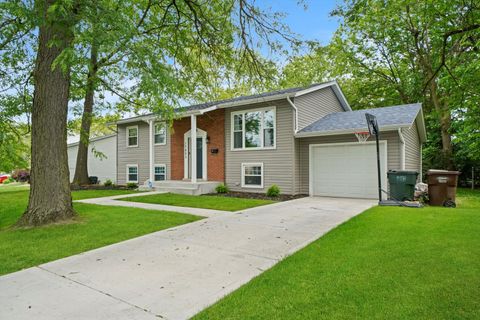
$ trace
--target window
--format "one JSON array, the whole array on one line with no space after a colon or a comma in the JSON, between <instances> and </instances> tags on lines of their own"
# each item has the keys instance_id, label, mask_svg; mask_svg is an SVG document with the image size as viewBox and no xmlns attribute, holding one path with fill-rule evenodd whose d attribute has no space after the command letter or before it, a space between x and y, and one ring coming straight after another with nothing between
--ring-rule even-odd
<instances>
[{"instance_id":1,"label":"window","mask_svg":"<svg viewBox=\"0 0 480 320\"><path fill-rule=\"evenodd\" d=\"M263 188L263 163L242 163L242 187Z\"/></svg>"},{"instance_id":2,"label":"window","mask_svg":"<svg viewBox=\"0 0 480 320\"><path fill-rule=\"evenodd\" d=\"M127 182L133 182L138 183L138 165L127 165Z\"/></svg>"},{"instance_id":3,"label":"window","mask_svg":"<svg viewBox=\"0 0 480 320\"><path fill-rule=\"evenodd\" d=\"M138 126L134 126L130 127L127 127L127 147L137 147L138 145Z\"/></svg>"},{"instance_id":4,"label":"window","mask_svg":"<svg viewBox=\"0 0 480 320\"><path fill-rule=\"evenodd\" d=\"M154 143L163 145L166 144L166 131L165 124L163 123L156 123L154 129Z\"/></svg>"},{"instance_id":5,"label":"window","mask_svg":"<svg viewBox=\"0 0 480 320\"><path fill-rule=\"evenodd\" d=\"M155 165L154 170L154 180L157 181L162 181L166 180L166 166L164 165Z\"/></svg>"},{"instance_id":6,"label":"window","mask_svg":"<svg viewBox=\"0 0 480 320\"><path fill-rule=\"evenodd\" d=\"M232 143L233 149L252 149L275 148L275 108L250 110L232 113Z\"/></svg>"}]
</instances>

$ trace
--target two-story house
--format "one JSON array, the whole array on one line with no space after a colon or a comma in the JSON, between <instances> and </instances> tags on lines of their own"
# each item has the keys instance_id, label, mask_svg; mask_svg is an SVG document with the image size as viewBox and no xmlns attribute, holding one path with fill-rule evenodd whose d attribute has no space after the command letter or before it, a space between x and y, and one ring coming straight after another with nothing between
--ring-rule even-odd
<instances>
[{"instance_id":1,"label":"two-story house","mask_svg":"<svg viewBox=\"0 0 480 320\"><path fill-rule=\"evenodd\" d=\"M153 114L144 115L117 121L117 134L116 181L120 184L132 182L162 190L195 194L211 192L218 183L225 183L232 191L263 192L273 184L278 185L284 194L304 194L328 196L375 198L377 194L376 153L373 136L363 143L356 138L367 129L365 112L375 114L381 129L380 142L380 152L383 184L386 185L386 172L390 169L404 169L421 171L421 146L426 138L425 128L421 104L414 104L353 111L337 83L333 81L300 88L294 88L190 106L180 109L170 128Z\"/></svg>"}]
</instances>

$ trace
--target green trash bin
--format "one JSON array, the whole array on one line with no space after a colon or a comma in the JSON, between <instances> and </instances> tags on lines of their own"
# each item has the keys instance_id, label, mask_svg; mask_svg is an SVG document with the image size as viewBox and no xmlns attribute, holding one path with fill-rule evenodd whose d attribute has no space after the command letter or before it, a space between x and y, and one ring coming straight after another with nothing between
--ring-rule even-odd
<instances>
[{"instance_id":1,"label":"green trash bin","mask_svg":"<svg viewBox=\"0 0 480 320\"><path fill-rule=\"evenodd\" d=\"M387 174L390 190L389 188L390 199L399 201L403 201L408 200L413 201L414 199L415 185L417 181L418 172L414 171L398 170L389 170Z\"/></svg>"}]
</instances>

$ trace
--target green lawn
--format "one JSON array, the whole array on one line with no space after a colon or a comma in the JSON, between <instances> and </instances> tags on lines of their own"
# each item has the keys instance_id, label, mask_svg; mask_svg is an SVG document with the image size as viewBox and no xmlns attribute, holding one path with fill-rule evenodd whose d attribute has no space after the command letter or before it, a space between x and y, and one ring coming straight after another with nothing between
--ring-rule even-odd
<instances>
[{"instance_id":1,"label":"green lawn","mask_svg":"<svg viewBox=\"0 0 480 320\"><path fill-rule=\"evenodd\" d=\"M170 205L184 207L202 208L226 211L237 211L258 206L275 203L276 202L271 200L251 199L216 196L207 195L203 196L196 196L168 193L163 194L159 194L125 198L119 200L156 204Z\"/></svg>"},{"instance_id":2,"label":"green lawn","mask_svg":"<svg viewBox=\"0 0 480 320\"><path fill-rule=\"evenodd\" d=\"M12 227L26 207L28 198L28 190L22 190L0 189L0 275L8 273L82 252L178 225L198 220L200 217L172 212L147 210L132 208L101 206L77 203L73 205L80 218L74 223L30 229L16 229ZM91 190L73 192L73 199L81 199L93 197L99 194L108 195L118 194L118 190L103 190L98 194ZM108 193L103 191L113 191Z\"/></svg>"},{"instance_id":3,"label":"green lawn","mask_svg":"<svg viewBox=\"0 0 480 320\"><path fill-rule=\"evenodd\" d=\"M415 209L392 207L374 207L340 226L297 253L289 257L208 309L197 315L195 319L391 319L480 319L480 191L459 190L458 209L430 207Z\"/></svg>"}]
</instances>

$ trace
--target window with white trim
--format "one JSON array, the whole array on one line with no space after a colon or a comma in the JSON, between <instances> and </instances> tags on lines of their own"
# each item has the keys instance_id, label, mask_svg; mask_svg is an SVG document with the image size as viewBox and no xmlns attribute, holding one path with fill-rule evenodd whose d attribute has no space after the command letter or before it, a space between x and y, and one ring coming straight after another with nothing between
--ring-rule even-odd
<instances>
[{"instance_id":1,"label":"window with white trim","mask_svg":"<svg viewBox=\"0 0 480 320\"><path fill-rule=\"evenodd\" d=\"M138 145L138 126L130 126L132 127L127 127L127 146L130 147L137 147Z\"/></svg>"},{"instance_id":2,"label":"window with white trim","mask_svg":"<svg viewBox=\"0 0 480 320\"><path fill-rule=\"evenodd\" d=\"M138 165L127 165L127 182L133 182L138 183Z\"/></svg>"},{"instance_id":3,"label":"window with white trim","mask_svg":"<svg viewBox=\"0 0 480 320\"><path fill-rule=\"evenodd\" d=\"M263 163L242 163L242 187L263 188Z\"/></svg>"},{"instance_id":4,"label":"window with white trim","mask_svg":"<svg viewBox=\"0 0 480 320\"><path fill-rule=\"evenodd\" d=\"M158 144L162 145L166 144L166 128L164 123L156 123L154 127L154 143L158 145Z\"/></svg>"},{"instance_id":5,"label":"window with white trim","mask_svg":"<svg viewBox=\"0 0 480 320\"><path fill-rule=\"evenodd\" d=\"M232 149L254 149L275 148L276 140L275 142L276 123L275 119L276 111L274 107L270 108L247 110L232 113L232 135L231 139L232 143Z\"/></svg>"},{"instance_id":6,"label":"window with white trim","mask_svg":"<svg viewBox=\"0 0 480 320\"><path fill-rule=\"evenodd\" d=\"M154 180L157 181L162 181L166 180L166 166L164 165L155 165L154 170Z\"/></svg>"}]
</instances>

